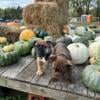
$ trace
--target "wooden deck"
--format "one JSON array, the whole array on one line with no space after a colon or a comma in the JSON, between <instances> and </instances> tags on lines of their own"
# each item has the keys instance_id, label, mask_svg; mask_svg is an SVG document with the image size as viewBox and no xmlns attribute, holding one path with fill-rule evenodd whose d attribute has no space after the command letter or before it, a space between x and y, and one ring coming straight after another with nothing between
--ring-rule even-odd
<instances>
[{"instance_id":1,"label":"wooden deck","mask_svg":"<svg viewBox=\"0 0 100 100\"><path fill-rule=\"evenodd\" d=\"M96 99L100 100L100 93L96 93L95 91L92 91L87 88L81 83L80 78L80 74L83 68L85 68L81 66L83 65L77 66L75 66L73 70L73 76L75 80L76 81L72 84L68 84L70 83L61 80L57 82L54 82L50 81L51 77L51 69L50 65L47 66L45 75L39 77L35 74L36 70L36 65L31 56L26 56L28 57L23 57L15 64L9 66L1 67L0 68L0 86L2 86L17 90L24 92L30 93L43 96L52 98L58 100L96 100Z\"/></svg>"}]
</instances>

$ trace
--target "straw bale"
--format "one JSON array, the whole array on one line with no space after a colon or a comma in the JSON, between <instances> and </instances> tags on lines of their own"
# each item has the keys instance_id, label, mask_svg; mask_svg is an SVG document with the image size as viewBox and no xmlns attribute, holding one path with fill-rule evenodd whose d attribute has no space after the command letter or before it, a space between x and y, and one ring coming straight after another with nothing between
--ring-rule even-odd
<instances>
[{"instance_id":1,"label":"straw bale","mask_svg":"<svg viewBox=\"0 0 100 100\"><path fill-rule=\"evenodd\" d=\"M67 8L66 1L68 0L35 0L37 1L33 4L31 4L27 6L23 9L23 18L27 24L31 24L35 27L33 28L38 28L42 29L47 32L50 33L48 34L54 37L58 37L61 36L62 31L63 27L63 24L64 26L67 22L67 15L68 17L67 13L68 15L67 10L68 10Z\"/></svg>"}]
</instances>

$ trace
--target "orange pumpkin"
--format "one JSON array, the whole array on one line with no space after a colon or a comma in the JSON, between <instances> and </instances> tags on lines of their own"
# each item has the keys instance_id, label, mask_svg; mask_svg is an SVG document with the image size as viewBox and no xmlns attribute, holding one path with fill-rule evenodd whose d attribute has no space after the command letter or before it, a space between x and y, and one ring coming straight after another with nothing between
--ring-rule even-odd
<instances>
[{"instance_id":1,"label":"orange pumpkin","mask_svg":"<svg viewBox=\"0 0 100 100\"><path fill-rule=\"evenodd\" d=\"M96 61L95 57L91 57L89 60L90 65L91 64L95 64L96 62Z\"/></svg>"},{"instance_id":2,"label":"orange pumpkin","mask_svg":"<svg viewBox=\"0 0 100 100\"><path fill-rule=\"evenodd\" d=\"M35 33L30 29L26 29L22 31L19 37L20 40L24 40L27 41L31 39L31 38L35 36Z\"/></svg>"},{"instance_id":3,"label":"orange pumpkin","mask_svg":"<svg viewBox=\"0 0 100 100\"><path fill-rule=\"evenodd\" d=\"M19 26L18 23L14 22L8 22L7 25L9 26L13 26L18 27Z\"/></svg>"}]
</instances>

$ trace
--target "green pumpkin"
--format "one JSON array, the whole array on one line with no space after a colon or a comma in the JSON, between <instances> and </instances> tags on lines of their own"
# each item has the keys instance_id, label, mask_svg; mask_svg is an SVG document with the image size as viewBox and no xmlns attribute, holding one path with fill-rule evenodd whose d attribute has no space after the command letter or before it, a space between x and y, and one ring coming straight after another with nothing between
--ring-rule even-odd
<instances>
[{"instance_id":1,"label":"green pumpkin","mask_svg":"<svg viewBox=\"0 0 100 100\"><path fill-rule=\"evenodd\" d=\"M7 44L0 44L0 48L2 48Z\"/></svg>"},{"instance_id":2,"label":"green pumpkin","mask_svg":"<svg viewBox=\"0 0 100 100\"><path fill-rule=\"evenodd\" d=\"M47 36L43 39L46 41L49 41L53 43L54 43L54 38L51 36Z\"/></svg>"},{"instance_id":3,"label":"green pumpkin","mask_svg":"<svg viewBox=\"0 0 100 100\"><path fill-rule=\"evenodd\" d=\"M42 30L38 29L36 29L32 30L36 33L36 37L44 39L45 36L48 36L48 33L47 33Z\"/></svg>"},{"instance_id":4,"label":"green pumpkin","mask_svg":"<svg viewBox=\"0 0 100 100\"><path fill-rule=\"evenodd\" d=\"M32 48L31 53L32 57L35 58L36 57L35 52L35 48Z\"/></svg>"},{"instance_id":5,"label":"green pumpkin","mask_svg":"<svg viewBox=\"0 0 100 100\"><path fill-rule=\"evenodd\" d=\"M86 31L88 32L85 32L84 36L79 37L81 38L77 38L73 41L76 43L82 43L88 46L89 46L89 42L90 40L94 40L96 36L94 32Z\"/></svg>"},{"instance_id":6,"label":"green pumpkin","mask_svg":"<svg viewBox=\"0 0 100 100\"><path fill-rule=\"evenodd\" d=\"M31 53L31 46L29 42L27 41L18 41L14 43L14 48L18 53L19 55L24 56Z\"/></svg>"},{"instance_id":7,"label":"green pumpkin","mask_svg":"<svg viewBox=\"0 0 100 100\"><path fill-rule=\"evenodd\" d=\"M4 52L1 48L0 53L0 65L4 66L7 65L14 63L17 61L18 61L19 57L18 53L14 50L13 50L9 52Z\"/></svg>"},{"instance_id":8,"label":"green pumpkin","mask_svg":"<svg viewBox=\"0 0 100 100\"><path fill-rule=\"evenodd\" d=\"M42 39L37 37L33 37L33 38L29 40L30 45L31 45L33 48L35 44L38 40L42 40Z\"/></svg>"},{"instance_id":9,"label":"green pumpkin","mask_svg":"<svg viewBox=\"0 0 100 100\"><path fill-rule=\"evenodd\" d=\"M89 88L95 91L96 91L100 92L100 65L90 65L86 66L86 67L83 71L81 75L81 79L84 84Z\"/></svg>"},{"instance_id":10,"label":"green pumpkin","mask_svg":"<svg viewBox=\"0 0 100 100\"><path fill-rule=\"evenodd\" d=\"M77 27L76 26L75 33L76 35L83 36L84 35L86 31L85 27L81 26Z\"/></svg>"},{"instance_id":11,"label":"green pumpkin","mask_svg":"<svg viewBox=\"0 0 100 100\"><path fill-rule=\"evenodd\" d=\"M100 28L93 28L92 31L94 31L96 33L100 33Z\"/></svg>"},{"instance_id":12,"label":"green pumpkin","mask_svg":"<svg viewBox=\"0 0 100 100\"><path fill-rule=\"evenodd\" d=\"M57 39L56 42L56 43L61 42L63 43L67 46L72 43L72 39L69 37L61 37Z\"/></svg>"}]
</instances>

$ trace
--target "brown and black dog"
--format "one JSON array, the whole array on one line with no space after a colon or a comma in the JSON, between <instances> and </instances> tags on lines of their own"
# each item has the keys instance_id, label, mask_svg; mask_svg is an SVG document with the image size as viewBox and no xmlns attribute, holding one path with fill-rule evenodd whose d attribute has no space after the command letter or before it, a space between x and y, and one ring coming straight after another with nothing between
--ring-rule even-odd
<instances>
[{"instance_id":1,"label":"brown and black dog","mask_svg":"<svg viewBox=\"0 0 100 100\"><path fill-rule=\"evenodd\" d=\"M49 62L52 63L53 71L52 79L55 81L59 79L60 77L61 76L65 74L66 71L68 75L68 81L72 82L72 68L73 64L72 63L72 59L69 51L64 43L59 42L55 45L53 53L51 54L49 58Z\"/></svg>"},{"instance_id":2,"label":"brown and black dog","mask_svg":"<svg viewBox=\"0 0 100 100\"><path fill-rule=\"evenodd\" d=\"M49 57L53 50L53 43L49 41L41 40L40 40L36 42L35 45L35 53L36 57L37 69L36 74L40 76L44 74L45 70L44 72L45 67L44 69L46 63L47 63Z\"/></svg>"}]
</instances>

